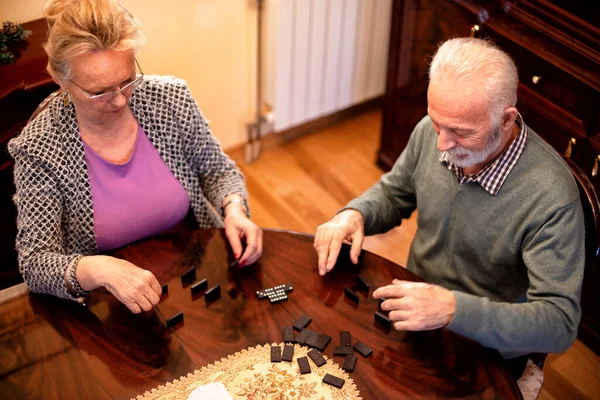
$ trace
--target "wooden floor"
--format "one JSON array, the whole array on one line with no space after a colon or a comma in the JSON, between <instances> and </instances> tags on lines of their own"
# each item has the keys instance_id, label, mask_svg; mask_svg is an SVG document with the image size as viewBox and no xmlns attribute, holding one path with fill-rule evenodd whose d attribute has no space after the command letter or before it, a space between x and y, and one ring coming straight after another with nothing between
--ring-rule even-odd
<instances>
[{"instance_id":1,"label":"wooden floor","mask_svg":"<svg viewBox=\"0 0 600 400\"><path fill-rule=\"evenodd\" d=\"M376 182L383 172L375 164L376 154L379 144L381 117L380 112L371 112L342 123L334 127L264 151L259 160L249 165L232 153L246 177L253 219L260 227L285 229L314 234L318 225L332 217L336 211ZM600 399L600 358L579 341L574 344L566 353L549 355L544 368L544 385L539 400L563 399ZM385 234L366 238L364 248L401 265L405 265L411 240L416 229L415 215L398 227Z\"/></svg>"}]
</instances>

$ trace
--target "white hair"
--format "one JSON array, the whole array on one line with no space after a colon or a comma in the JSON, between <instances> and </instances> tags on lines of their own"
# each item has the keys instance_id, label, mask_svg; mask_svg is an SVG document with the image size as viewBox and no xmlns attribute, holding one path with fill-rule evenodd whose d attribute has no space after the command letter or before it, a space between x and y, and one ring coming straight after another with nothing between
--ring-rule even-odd
<instances>
[{"instance_id":1,"label":"white hair","mask_svg":"<svg viewBox=\"0 0 600 400\"><path fill-rule=\"evenodd\" d=\"M509 55L487 40L472 38L453 38L441 44L431 62L429 73L429 81L435 83L451 82L453 84L465 84L477 77L477 82L482 82L482 91L489 104L490 119L493 126L499 125L507 107L515 107L517 99L518 73L514 62Z\"/></svg>"}]
</instances>

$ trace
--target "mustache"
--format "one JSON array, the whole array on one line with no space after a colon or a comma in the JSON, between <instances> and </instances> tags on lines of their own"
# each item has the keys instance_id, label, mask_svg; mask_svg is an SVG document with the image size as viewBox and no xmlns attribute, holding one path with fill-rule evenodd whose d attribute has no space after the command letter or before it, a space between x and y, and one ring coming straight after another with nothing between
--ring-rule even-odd
<instances>
[{"instance_id":1,"label":"mustache","mask_svg":"<svg viewBox=\"0 0 600 400\"><path fill-rule=\"evenodd\" d=\"M447 154L451 156L459 156L459 157L471 155L474 152L461 147L456 147L445 151Z\"/></svg>"}]
</instances>

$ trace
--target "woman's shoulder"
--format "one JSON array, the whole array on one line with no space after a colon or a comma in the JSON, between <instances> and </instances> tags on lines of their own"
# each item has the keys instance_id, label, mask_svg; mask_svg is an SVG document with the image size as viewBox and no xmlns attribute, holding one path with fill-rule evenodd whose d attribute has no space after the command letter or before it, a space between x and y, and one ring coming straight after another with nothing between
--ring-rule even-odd
<instances>
[{"instance_id":1,"label":"woman's shoulder","mask_svg":"<svg viewBox=\"0 0 600 400\"><path fill-rule=\"evenodd\" d=\"M19 135L9 141L8 146L8 150L14 157L16 153L25 153L36 156L47 157L53 157L57 150L61 148L64 141L64 135L72 129L72 124L76 122L69 107L74 107L70 102L68 106L63 105L62 97L54 99L32 120L25 126Z\"/></svg>"},{"instance_id":2,"label":"woman's shoulder","mask_svg":"<svg viewBox=\"0 0 600 400\"><path fill-rule=\"evenodd\" d=\"M142 91L153 92L162 92L166 93L171 92L189 92L189 88L186 81L180 78L172 76L150 75L146 75L144 78L144 85L141 87Z\"/></svg>"}]
</instances>

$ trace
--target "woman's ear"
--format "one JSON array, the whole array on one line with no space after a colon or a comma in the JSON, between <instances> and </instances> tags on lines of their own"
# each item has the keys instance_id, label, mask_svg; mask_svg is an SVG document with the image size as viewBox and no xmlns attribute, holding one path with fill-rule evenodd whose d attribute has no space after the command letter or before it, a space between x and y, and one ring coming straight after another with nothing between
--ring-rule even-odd
<instances>
[{"instance_id":1,"label":"woman's ear","mask_svg":"<svg viewBox=\"0 0 600 400\"><path fill-rule=\"evenodd\" d=\"M54 78L52 78L55 83L60 86L60 89L65 92L67 91L65 83Z\"/></svg>"}]
</instances>

